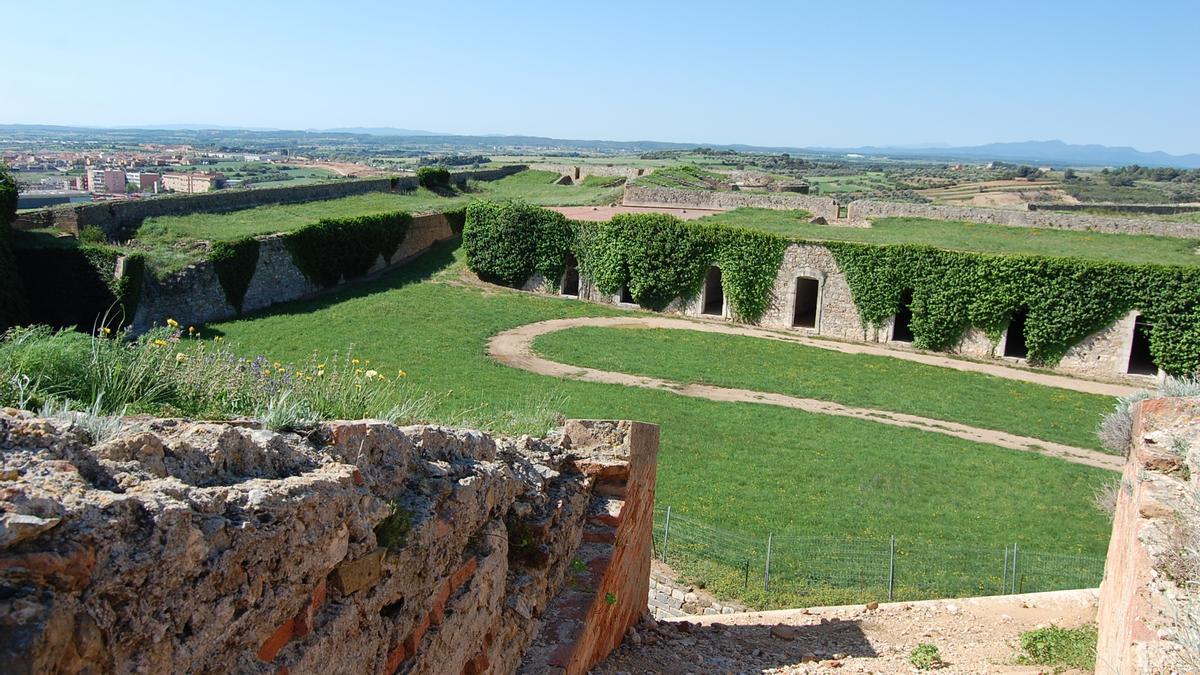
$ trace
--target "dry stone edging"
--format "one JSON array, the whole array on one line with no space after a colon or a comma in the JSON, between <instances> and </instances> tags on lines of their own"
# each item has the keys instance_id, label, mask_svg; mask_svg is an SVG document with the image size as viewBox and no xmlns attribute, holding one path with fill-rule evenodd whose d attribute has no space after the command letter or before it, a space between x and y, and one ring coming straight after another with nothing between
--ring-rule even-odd
<instances>
[{"instance_id":1,"label":"dry stone edging","mask_svg":"<svg viewBox=\"0 0 1200 675\"><path fill-rule=\"evenodd\" d=\"M643 327L691 330L776 339L852 353L871 353L896 357L898 353L868 346L832 343L830 348L822 341L747 327L656 317L585 317L550 320L528 324L496 334L488 343L488 354L499 363L544 375L584 381L655 389L713 401L744 402L779 406L814 413L849 417L947 435L971 441L1022 451L1029 451L1075 463L1116 471L1123 466L1123 458L1097 451L963 424L902 413L849 406L831 402L760 391L695 384L685 384L657 378L602 370L559 363L536 355L531 346L537 336L576 327ZM1077 390L1111 393L1114 389L1124 391L1133 388L1028 372L987 364L954 362L964 367L958 369L986 373L1054 386L1070 383ZM921 354L906 354L897 357L912 360Z\"/></svg>"}]
</instances>

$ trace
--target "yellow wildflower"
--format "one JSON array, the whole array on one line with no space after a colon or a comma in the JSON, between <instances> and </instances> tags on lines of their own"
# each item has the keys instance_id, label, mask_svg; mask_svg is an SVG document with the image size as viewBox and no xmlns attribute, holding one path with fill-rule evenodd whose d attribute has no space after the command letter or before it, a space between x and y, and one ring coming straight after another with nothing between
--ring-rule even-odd
<instances>
[{"instance_id":1,"label":"yellow wildflower","mask_svg":"<svg viewBox=\"0 0 1200 675\"><path fill-rule=\"evenodd\" d=\"M181 353L177 353L175 358L177 363L181 363L188 360L188 356L186 354L179 352Z\"/></svg>"},{"instance_id":2,"label":"yellow wildflower","mask_svg":"<svg viewBox=\"0 0 1200 675\"><path fill-rule=\"evenodd\" d=\"M154 345L160 347L165 347L167 344L167 342L161 339L155 339L154 341Z\"/></svg>"},{"instance_id":3,"label":"yellow wildflower","mask_svg":"<svg viewBox=\"0 0 1200 675\"><path fill-rule=\"evenodd\" d=\"M358 365L360 362L361 361L357 358L353 358L351 362L354 365Z\"/></svg>"},{"instance_id":4,"label":"yellow wildflower","mask_svg":"<svg viewBox=\"0 0 1200 675\"><path fill-rule=\"evenodd\" d=\"M398 373L398 377L402 377L400 378L406 377L406 372L402 370L399 370Z\"/></svg>"},{"instance_id":5,"label":"yellow wildflower","mask_svg":"<svg viewBox=\"0 0 1200 675\"><path fill-rule=\"evenodd\" d=\"M168 318L167 320L166 318L166 324L171 327L174 328L178 328L179 324L177 321L172 318Z\"/></svg>"},{"instance_id":6,"label":"yellow wildflower","mask_svg":"<svg viewBox=\"0 0 1200 675\"><path fill-rule=\"evenodd\" d=\"M105 326L100 329L100 333L105 336L110 335L112 331L110 327Z\"/></svg>"},{"instance_id":7,"label":"yellow wildflower","mask_svg":"<svg viewBox=\"0 0 1200 675\"><path fill-rule=\"evenodd\" d=\"M361 368L359 369L355 369L354 373L357 377L357 375L361 375L363 374L363 370Z\"/></svg>"},{"instance_id":8,"label":"yellow wildflower","mask_svg":"<svg viewBox=\"0 0 1200 675\"><path fill-rule=\"evenodd\" d=\"M189 334L193 334L197 331L196 330L194 326L189 326L188 329Z\"/></svg>"}]
</instances>

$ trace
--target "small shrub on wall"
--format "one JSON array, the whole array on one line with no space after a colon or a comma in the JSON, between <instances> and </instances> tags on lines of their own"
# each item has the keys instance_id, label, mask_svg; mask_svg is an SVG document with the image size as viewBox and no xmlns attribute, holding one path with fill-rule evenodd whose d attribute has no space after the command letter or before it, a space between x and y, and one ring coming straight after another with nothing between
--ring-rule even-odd
<instances>
[{"instance_id":1,"label":"small shrub on wall","mask_svg":"<svg viewBox=\"0 0 1200 675\"><path fill-rule=\"evenodd\" d=\"M536 273L548 279L557 279L563 272L566 254L572 250L577 236L576 227L562 214L517 200L503 202L475 201L467 206L463 235L463 243L468 266L483 279L518 288Z\"/></svg>"},{"instance_id":2,"label":"small shrub on wall","mask_svg":"<svg viewBox=\"0 0 1200 675\"><path fill-rule=\"evenodd\" d=\"M259 256L260 242L252 236L230 241L218 241L213 244L208 257L220 282L227 300L240 315L242 311L245 296L255 271Z\"/></svg>"},{"instance_id":3,"label":"small shrub on wall","mask_svg":"<svg viewBox=\"0 0 1200 675\"><path fill-rule=\"evenodd\" d=\"M430 190L444 190L450 188L451 174L446 167L429 166L419 168L417 174L418 183L420 186Z\"/></svg>"},{"instance_id":4,"label":"small shrub on wall","mask_svg":"<svg viewBox=\"0 0 1200 675\"><path fill-rule=\"evenodd\" d=\"M340 219L326 219L300 228L284 235L284 242L295 264L308 279L324 287L331 287L343 280L363 276L381 256L386 261L393 256L406 235L413 218L406 212L391 213Z\"/></svg>"}]
</instances>

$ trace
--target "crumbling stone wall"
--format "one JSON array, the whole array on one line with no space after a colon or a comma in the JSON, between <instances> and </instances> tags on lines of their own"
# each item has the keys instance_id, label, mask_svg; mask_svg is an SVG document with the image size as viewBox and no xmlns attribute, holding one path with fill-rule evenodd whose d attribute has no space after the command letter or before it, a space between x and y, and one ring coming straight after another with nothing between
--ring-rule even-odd
<instances>
[{"instance_id":1,"label":"crumbling stone wall","mask_svg":"<svg viewBox=\"0 0 1200 675\"><path fill-rule=\"evenodd\" d=\"M1200 398L1161 398L1139 402L1134 410L1131 447L1121 480L1100 597L1098 618L1099 634L1096 672L1102 674L1196 672L1200 666L1200 553Z\"/></svg>"},{"instance_id":2,"label":"crumbling stone wall","mask_svg":"<svg viewBox=\"0 0 1200 675\"><path fill-rule=\"evenodd\" d=\"M191 265L164 279L159 279L147 272L140 301L132 323L135 332L142 332L154 325L162 325L167 318L173 318L188 326L235 317L236 309L228 302L212 264L206 260ZM243 311L248 312L321 292L321 287L307 278L294 263L281 235L267 235L260 238L259 256L254 273L243 301ZM405 263L424 252L437 243L455 237L452 226L442 213L414 217L404 239L393 256L385 261L381 256L369 272L376 273Z\"/></svg>"},{"instance_id":3,"label":"crumbling stone wall","mask_svg":"<svg viewBox=\"0 0 1200 675\"><path fill-rule=\"evenodd\" d=\"M306 436L270 433L247 424L128 418L115 438L96 445L82 430L9 409L0 412L0 653L7 672L483 673L552 671L547 652L569 673L582 673L604 657L645 610L657 427L631 422L572 421L551 439L496 440L477 432L430 426L398 427L374 421L328 423ZM562 630L564 607L585 607L570 631Z\"/></svg>"},{"instance_id":4,"label":"crumbling stone wall","mask_svg":"<svg viewBox=\"0 0 1200 675\"><path fill-rule=\"evenodd\" d=\"M916 217L943 220L966 221L1011 226L1126 234L1153 235L1186 238L1200 238L1200 224L1180 223L1142 218L1129 218L1081 213L1058 213L1050 211L903 203L872 200L855 200L848 205L848 217L852 220L867 220L889 217Z\"/></svg>"},{"instance_id":5,"label":"crumbling stone wall","mask_svg":"<svg viewBox=\"0 0 1200 675\"><path fill-rule=\"evenodd\" d=\"M808 211L815 217L821 217L831 221L838 217L838 203L833 198L793 194L708 191L645 186L626 184L622 204L631 206L725 210L746 207L783 210L800 209Z\"/></svg>"}]
</instances>

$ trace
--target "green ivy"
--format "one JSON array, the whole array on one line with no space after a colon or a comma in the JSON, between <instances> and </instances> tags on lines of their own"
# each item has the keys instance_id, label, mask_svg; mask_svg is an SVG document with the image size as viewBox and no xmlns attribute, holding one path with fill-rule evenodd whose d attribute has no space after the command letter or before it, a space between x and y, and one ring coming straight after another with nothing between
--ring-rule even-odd
<instances>
[{"instance_id":1,"label":"green ivy","mask_svg":"<svg viewBox=\"0 0 1200 675\"><path fill-rule=\"evenodd\" d=\"M284 243L296 265L307 278L323 287L331 287L344 280L365 275L381 256L387 261L396 253L408 230L413 218L406 212L390 213L338 219L325 219L285 234Z\"/></svg>"},{"instance_id":2,"label":"green ivy","mask_svg":"<svg viewBox=\"0 0 1200 675\"><path fill-rule=\"evenodd\" d=\"M548 279L557 279L563 273L566 254L571 251L577 236L576 227L562 214L535 206L519 200L499 202L475 201L467 205L463 236L463 244L468 266L483 279L519 288L534 274L539 274Z\"/></svg>"},{"instance_id":3,"label":"green ivy","mask_svg":"<svg viewBox=\"0 0 1200 675\"><path fill-rule=\"evenodd\" d=\"M1026 307L1025 339L1031 362L1046 365L1057 364L1070 347L1136 309L1153 325L1150 336L1152 354L1158 367L1173 374L1194 373L1200 366L1200 268L1154 265L1135 265L1068 258L1021 256L997 256L908 245L878 245L825 241L846 277L863 322L876 327L900 310L900 299L905 290L912 291L912 329L915 347L942 351L956 345L968 328L977 327L997 342L1017 309Z\"/></svg>"},{"instance_id":4,"label":"green ivy","mask_svg":"<svg viewBox=\"0 0 1200 675\"><path fill-rule=\"evenodd\" d=\"M677 298L692 299L700 292L708 267L715 264L722 269L724 291L736 316L745 321L756 321L766 309L787 241L776 235L726 226L689 223L664 213L620 214L605 223L573 223L560 214L519 201L499 202L478 201L468 205L463 237L469 267L483 278L512 286L521 286L536 273L547 279L558 279L563 273L566 253L574 253L582 271L604 293L614 294L627 284L633 298L644 307L661 310Z\"/></svg>"},{"instance_id":5,"label":"green ivy","mask_svg":"<svg viewBox=\"0 0 1200 675\"><path fill-rule=\"evenodd\" d=\"M214 242L208 256L221 285L227 300L235 309L239 315L242 311L245 295L253 277L259 257L260 242L251 236L235 240Z\"/></svg>"}]
</instances>

